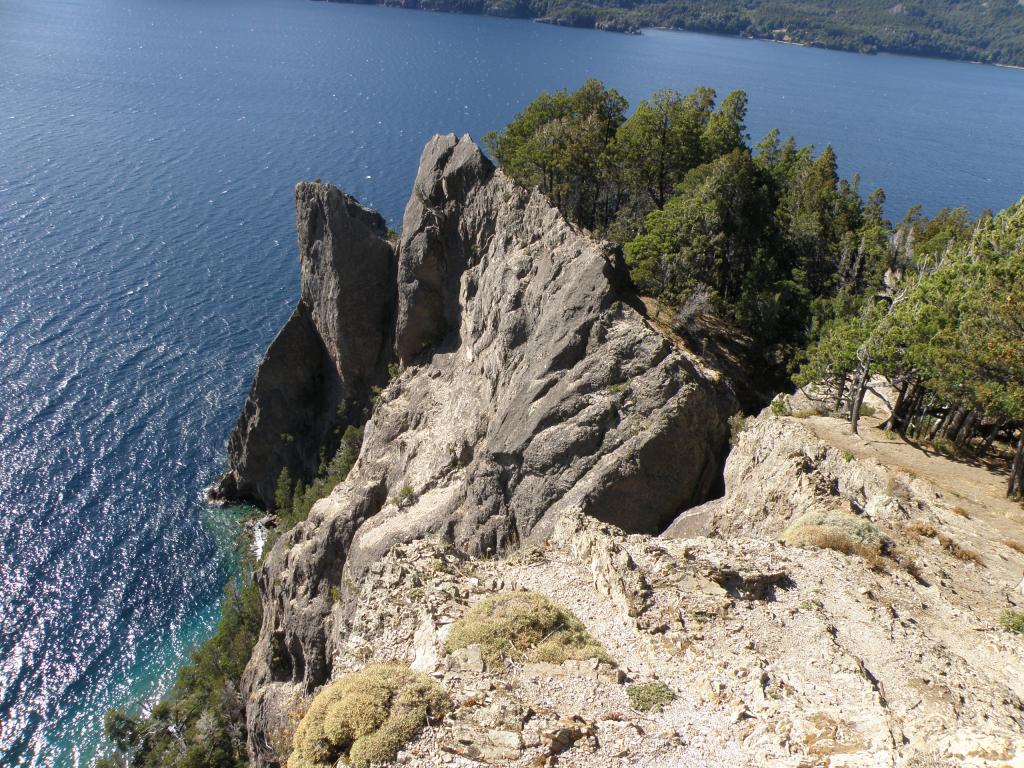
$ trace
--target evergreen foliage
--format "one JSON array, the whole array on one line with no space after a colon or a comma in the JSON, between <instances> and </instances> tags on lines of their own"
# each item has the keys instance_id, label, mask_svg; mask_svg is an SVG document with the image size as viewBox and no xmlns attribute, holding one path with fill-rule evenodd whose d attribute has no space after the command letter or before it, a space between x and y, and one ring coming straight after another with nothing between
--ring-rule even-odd
<instances>
[{"instance_id":1,"label":"evergreen foliage","mask_svg":"<svg viewBox=\"0 0 1024 768\"><path fill-rule=\"evenodd\" d=\"M536 186L572 220L622 244L632 277L640 291L680 309L707 304L754 339L780 371L805 343L817 317L827 317L836 296L862 290L868 279L884 272L889 226L882 214L884 195L879 191L862 200L856 182L838 178L835 153L828 146L818 155L773 132L754 148L749 147L745 121L748 97L741 91L730 93L716 106L716 92L700 87L685 97L673 91L659 91L625 119L626 104L618 94L591 80L575 93L543 94L519 114L505 130L485 137L488 147L507 172L526 186ZM579 172L583 155L587 156L586 173ZM578 137L554 141L553 136Z\"/></svg>"},{"instance_id":2,"label":"evergreen foliage","mask_svg":"<svg viewBox=\"0 0 1024 768\"><path fill-rule=\"evenodd\" d=\"M348 426L342 435L338 449L330 462L322 462L318 475L307 485L301 478L294 481L287 469L282 469L275 493L275 510L278 515L278 525L276 530L278 534L288 530L298 523L306 519L313 505L318 500L328 495L340 483L345 479L358 457L363 435L363 427Z\"/></svg>"},{"instance_id":3,"label":"evergreen foliage","mask_svg":"<svg viewBox=\"0 0 1024 768\"><path fill-rule=\"evenodd\" d=\"M823 380L833 383L839 403L848 380L854 382L849 398L852 421L870 375L883 374L900 385L900 394L886 427L900 434L939 442L961 451L984 426L990 432L978 451L986 450L1001 430L1012 436L1014 427L1024 423L1024 205L1023 201L996 216L984 215L972 226L963 211L946 212L925 223L914 211L893 238L895 269L863 296L858 311L834 315L811 346L795 380L800 384ZM1009 495L1020 495L1024 487L1024 434L1019 440L1008 486Z\"/></svg>"},{"instance_id":4,"label":"evergreen foliage","mask_svg":"<svg viewBox=\"0 0 1024 768\"><path fill-rule=\"evenodd\" d=\"M170 693L145 717L119 709L109 710L105 718L105 734L115 749L114 755L99 760L96 768L238 768L248 765L243 701L239 689L239 681L256 641L262 617L262 606L259 594L250 578L240 578L228 584L221 618L215 634L193 653L191 664L181 669Z\"/></svg>"},{"instance_id":5,"label":"evergreen foliage","mask_svg":"<svg viewBox=\"0 0 1024 768\"><path fill-rule=\"evenodd\" d=\"M636 288L675 310L677 330L691 340L700 334L700 314L714 313L753 340L764 358L755 363L767 380L781 381L794 371L798 386L824 381L833 389L832 405L857 431L871 375L884 374L901 389L893 416L885 426L894 435L921 437L960 453L984 428L983 454L1000 434L1017 444L1008 493L1024 495L1024 429L1024 316L1024 203L974 222L963 209L946 210L929 219L914 207L896 227L884 218L884 192L861 196L858 178L841 179L832 147L817 152L773 131L752 148L745 127L747 96L737 90L717 104L715 91L700 87L687 96L660 90L628 116L622 96L591 80L578 91L542 95L500 132L488 135L487 146L509 174L527 186L538 186L571 220L621 244Z\"/></svg>"}]
</instances>

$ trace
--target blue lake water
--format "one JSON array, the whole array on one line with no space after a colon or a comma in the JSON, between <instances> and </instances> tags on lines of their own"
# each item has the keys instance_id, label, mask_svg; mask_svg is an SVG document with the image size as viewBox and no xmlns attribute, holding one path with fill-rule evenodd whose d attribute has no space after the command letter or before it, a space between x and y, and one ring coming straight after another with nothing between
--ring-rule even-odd
<instances>
[{"instance_id":1,"label":"blue lake water","mask_svg":"<svg viewBox=\"0 0 1024 768\"><path fill-rule=\"evenodd\" d=\"M657 31L633 37L495 19L285 0L0 0L0 766L87 764L92 758L106 707L153 701L216 619L236 528L232 512L204 509L201 490L221 471L224 443L257 361L298 295L291 194L294 181L318 177L335 182L398 223L424 140L441 130L480 134L501 126L542 89L576 87L589 77L601 78L635 102L658 88L745 88L750 94L749 126L755 139L775 125L803 143L834 144L844 173L861 172L864 187L884 186L893 217L918 201L931 213L942 207L1002 208L1024 194L1024 72L902 57L869 57L719 37Z\"/></svg>"}]
</instances>

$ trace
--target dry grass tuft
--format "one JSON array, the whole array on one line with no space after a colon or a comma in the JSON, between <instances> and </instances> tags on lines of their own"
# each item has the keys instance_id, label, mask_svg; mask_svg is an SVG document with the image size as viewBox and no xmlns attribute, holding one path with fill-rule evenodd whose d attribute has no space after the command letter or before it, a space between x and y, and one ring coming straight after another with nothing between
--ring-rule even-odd
<instances>
[{"instance_id":1,"label":"dry grass tuft","mask_svg":"<svg viewBox=\"0 0 1024 768\"><path fill-rule=\"evenodd\" d=\"M292 753L288 760L288 768L331 768L341 761L360 768L393 760L399 751L430 718L440 719L449 706L447 693L429 676L413 672L401 664L391 663L370 666L359 672L348 674L323 688L314 698L295 733Z\"/></svg>"},{"instance_id":2,"label":"dry grass tuft","mask_svg":"<svg viewBox=\"0 0 1024 768\"><path fill-rule=\"evenodd\" d=\"M537 661L559 664L569 659L578 660L596 658L609 663L614 663L605 649L587 630L577 617L542 595L530 592L507 592L488 596L468 611L454 624L445 641L448 652L474 644L479 644L485 661L489 667L497 666L504 659L519 661Z\"/></svg>"},{"instance_id":3,"label":"dry grass tuft","mask_svg":"<svg viewBox=\"0 0 1024 768\"><path fill-rule=\"evenodd\" d=\"M941 546L957 559L967 562L972 562L981 563L981 558L978 552L967 547L962 546L946 533L939 533L937 538Z\"/></svg>"},{"instance_id":4,"label":"dry grass tuft","mask_svg":"<svg viewBox=\"0 0 1024 768\"><path fill-rule=\"evenodd\" d=\"M1004 542L1006 546L1015 551L1019 553L1024 554L1024 543L1017 540L1011 539Z\"/></svg>"},{"instance_id":5,"label":"dry grass tuft","mask_svg":"<svg viewBox=\"0 0 1024 768\"><path fill-rule=\"evenodd\" d=\"M892 468L893 472L906 475L912 479L920 478L918 472L912 468L905 466L901 465L897 465Z\"/></svg>"},{"instance_id":6,"label":"dry grass tuft","mask_svg":"<svg viewBox=\"0 0 1024 768\"><path fill-rule=\"evenodd\" d=\"M930 538L934 537L939 533L934 525L927 520L917 519L912 521L905 526L905 530L908 534L919 537Z\"/></svg>"},{"instance_id":7,"label":"dry grass tuft","mask_svg":"<svg viewBox=\"0 0 1024 768\"><path fill-rule=\"evenodd\" d=\"M887 481L886 494L904 502L911 500L912 496L911 490L907 484L899 478L894 476L888 476Z\"/></svg>"},{"instance_id":8,"label":"dry grass tuft","mask_svg":"<svg viewBox=\"0 0 1024 768\"><path fill-rule=\"evenodd\" d=\"M834 550L847 555L859 555L874 567L884 567L884 556L890 545L889 540L870 522L853 514L842 512L809 512L796 519L781 535L781 540L788 546L800 546Z\"/></svg>"}]
</instances>

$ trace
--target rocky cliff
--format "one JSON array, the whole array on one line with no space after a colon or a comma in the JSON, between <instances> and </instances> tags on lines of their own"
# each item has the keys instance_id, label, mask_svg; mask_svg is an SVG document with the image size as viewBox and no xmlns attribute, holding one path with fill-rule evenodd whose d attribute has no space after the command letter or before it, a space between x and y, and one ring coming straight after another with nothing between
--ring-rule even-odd
<instances>
[{"instance_id":1,"label":"rocky cliff","mask_svg":"<svg viewBox=\"0 0 1024 768\"><path fill-rule=\"evenodd\" d=\"M682 511L717 494L735 397L719 374L654 330L631 300L619 253L567 223L542 195L520 188L490 164L470 138L433 138L424 151L397 248L387 242L381 218L330 186L299 184L296 195L302 282L300 304L261 364L230 444L231 469L220 486L221 494L269 503L280 468L308 476L337 426L369 412L360 457L346 481L314 506L308 520L279 539L256 574L265 601L261 637L244 676L250 751L256 766L280 764L302 699L352 662L353 628L369 573L398 547L431 537L459 557L494 555L552 535L564 512L610 523L627 532L658 533Z\"/></svg>"},{"instance_id":2,"label":"rocky cliff","mask_svg":"<svg viewBox=\"0 0 1024 768\"><path fill-rule=\"evenodd\" d=\"M681 768L1021 768L1024 756L1024 641L999 626L1000 611L1024 606L1024 595L1013 588L1024 565L1024 545L1009 546L983 507L960 508L956 498L920 477L856 457L819 438L807 421L765 413L747 425L726 463L726 495L704 511L708 535L630 534L571 507L562 509L548 535L501 558L468 556L442 534L394 545L347 586L356 599L331 609L331 677L395 658L436 679L451 698L450 710L402 747L396 760L407 767L542 766ZM450 639L466 615L494 595L538 594L572 609L611 660L552 662L527 658L495 667L488 664L481 644L453 649ZM876 556L815 545L788 545L786 531L807 514L850 515L885 538ZM288 752L296 718L309 704L306 686L282 681L265 686L256 698L266 737L261 760ZM651 706L652 690L663 695Z\"/></svg>"},{"instance_id":3,"label":"rocky cliff","mask_svg":"<svg viewBox=\"0 0 1024 768\"><path fill-rule=\"evenodd\" d=\"M268 350L258 370L241 414L228 440L229 470L212 494L218 498L249 500L268 508L273 505L275 488L281 469L287 469L291 477L308 479L317 472L323 453L332 449L332 432L359 419L368 402L372 386L382 383L390 353L388 345L395 308L395 249L387 239L384 218L332 186L316 183L299 183L295 192L300 271L300 297L297 307Z\"/></svg>"}]
</instances>

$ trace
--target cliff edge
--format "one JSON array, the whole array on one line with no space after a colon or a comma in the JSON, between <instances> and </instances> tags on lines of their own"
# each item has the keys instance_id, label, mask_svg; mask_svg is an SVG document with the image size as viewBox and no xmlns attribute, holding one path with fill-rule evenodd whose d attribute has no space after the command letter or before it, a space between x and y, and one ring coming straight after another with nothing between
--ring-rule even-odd
<instances>
[{"instance_id":1,"label":"cliff edge","mask_svg":"<svg viewBox=\"0 0 1024 768\"><path fill-rule=\"evenodd\" d=\"M307 476L337 428L369 413L359 458L347 479L313 507L308 519L280 538L260 566L256 579L265 600L261 636L243 679L251 755L256 765L279 765L287 752L286 733L298 701L332 678L341 666L366 574L397 546L433 537L465 556L487 556L551 535L564 511L603 521L629 532L658 533L680 513L718 493L735 397L722 376L657 332L631 303L627 277L617 251L567 223L541 194L524 190L495 168L468 137L436 136L424 150L397 249L387 241L381 219L332 187L299 184L296 196L302 283L300 304L262 362L230 444L230 470L220 487L222 495L270 502L280 469Z\"/></svg>"}]
</instances>

